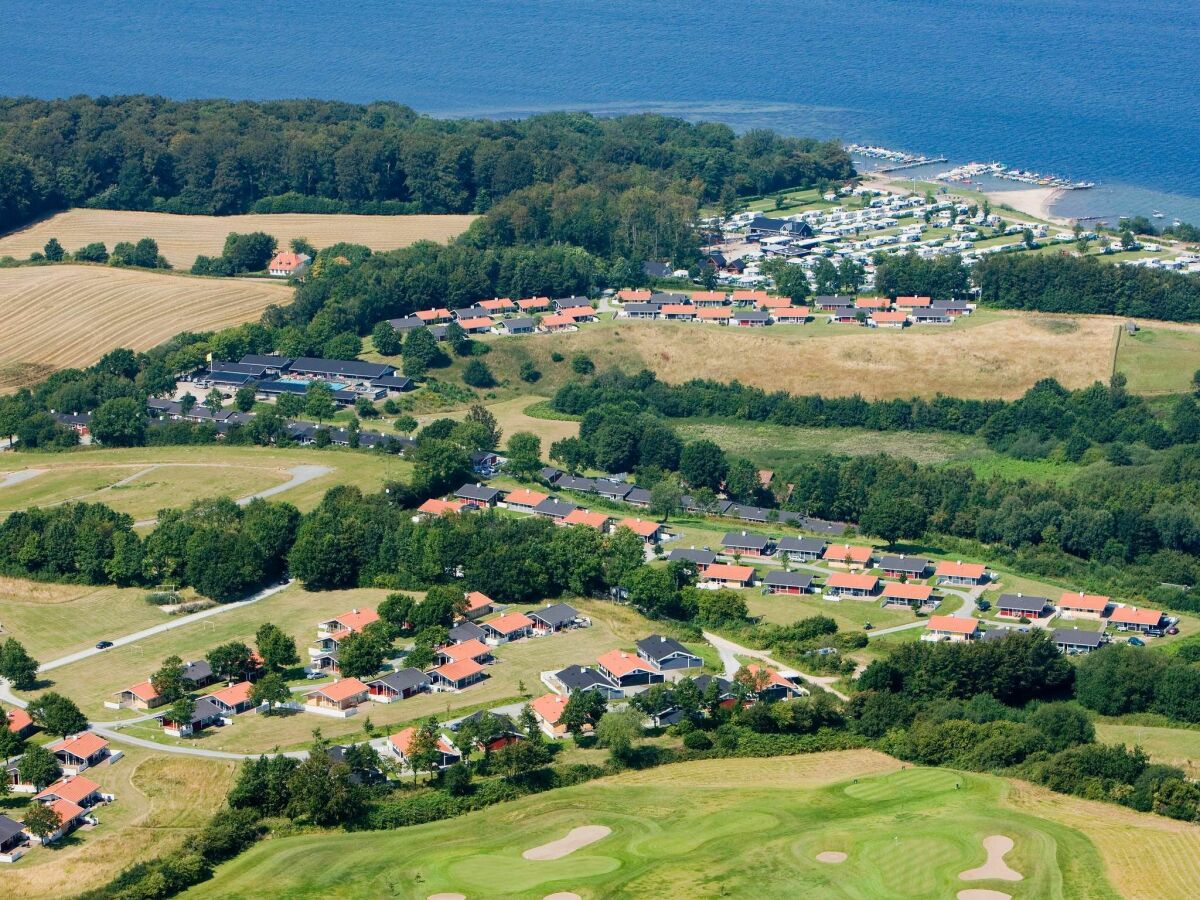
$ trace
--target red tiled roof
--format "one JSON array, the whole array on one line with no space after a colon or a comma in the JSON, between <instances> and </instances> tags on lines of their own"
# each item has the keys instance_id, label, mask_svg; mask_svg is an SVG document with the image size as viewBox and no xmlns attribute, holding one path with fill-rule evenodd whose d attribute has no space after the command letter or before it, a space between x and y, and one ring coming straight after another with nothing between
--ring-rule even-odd
<instances>
[{"instance_id":1,"label":"red tiled roof","mask_svg":"<svg viewBox=\"0 0 1200 900\"><path fill-rule=\"evenodd\" d=\"M79 803L92 794L100 790L100 785L81 775L61 779L47 787L36 795L34 799L39 800L54 796L76 803Z\"/></svg>"},{"instance_id":2,"label":"red tiled roof","mask_svg":"<svg viewBox=\"0 0 1200 900\"><path fill-rule=\"evenodd\" d=\"M475 674L484 671L484 667L473 660L465 659L446 664L434 669L433 672L449 681L456 682Z\"/></svg>"},{"instance_id":3,"label":"red tiled roof","mask_svg":"<svg viewBox=\"0 0 1200 900\"><path fill-rule=\"evenodd\" d=\"M696 314L698 318L705 319L726 319L730 318L732 314L731 310L721 307L703 308L697 309Z\"/></svg>"},{"instance_id":4,"label":"red tiled roof","mask_svg":"<svg viewBox=\"0 0 1200 900\"><path fill-rule=\"evenodd\" d=\"M872 556L873 548L869 547L845 544L839 545L834 544L827 547L824 552L822 558L827 561L838 562L845 562L847 559L854 563L865 564Z\"/></svg>"},{"instance_id":5,"label":"red tiled roof","mask_svg":"<svg viewBox=\"0 0 1200 900\"><path fill-rule=\"evenodd\" d=\"M652 291L648 289L634 289L626 288L618 291L617 297L620 302L644 302L649 300L652 295Z\"/></svg>"},{"instance_id":6,"label":"red tiled roof","mask_svg":"<svg viewBox=\"0 0 1200 900\"><path fill-rule=\"evenodd\" d=\"M459 325L464 329L468 330L478 328L490 328L495 324L493 319L487 316L479 317L460 320Z\"/></svg>"},{"instance_id":7,"label":"red tiled roof","mask_svg":"<svg viewBox=\"0 0 1200 900\"><path fill-rule=\"evenodd\" d=\"M734 302L756 302L762 299L767 299L768 295L766 291L760 290L739 289L733 291L732 298Z\"/></svg>"},{"instance_id":8,"label":"red tiled roof","mask_svg":"<svg viewBox=\"0 0 1200 900\"><path fill-rule=\"evenodd\" d=\"M829 575L826 581L826 588L838 588L874 591L878 583L878 578L872 575L841 572L836 572Z\"/></svg>"},{"instance_id":9,"label":"red tiled roof","mask_svg":"<svg viewBox=\"0 0 1200 900\"><path fill-rule=\"evenodd\" d=\"M369 693L367 685L357 678L346 678L313 690L307 696L318 694L323 696L334 702L340 702L348 699L356 695Z\"/></svg>"},{"instance_id":10,"label":"red tiled roof","mask_svg":"<svg viewBox=\"0 0 1200 900\"><path fill-rule=\"evenodd\" d=\"M145 702L151 702L159 697L151 682L152 681L148 680L129 687L118 693L122 693L126 692L131 693L139 699Z\"/></svg>"},{"instance_id":11,"label":"red tiled roof","mask_svg":"<svg viewBox=\"0 0 1200 900\"><path fill-rule=\"evenodd\" d=\"M472 612L492 606L494 602L491 598L479 591L471 591L466 596L466 612Z\"/></svg>"},{"instance_id":12,"label":"red tiled roof","mask_svg":"<svg viewBox=\"0 0 1200 900\"><path fill-rule=\"evenodd\" d=\"M450 314L449 310L445 308L438 308L434 309L416 311L416 316L423 321L430 321L442 318L449 318Z\"/></svg>"},{"instance_id":13,"label":"red tiled roof","mask_svg":"<svg viewBox=\"0 0 1200 900\"><path fill-rule=\"evenodd\" d=\"M504 499L507 503L533 507L548 499L548 495L525 488L520 488L509 493Z\"/></svg>"},{"instance_id":14,"label":"red tiled roof","mask_svg":"<svg viewBox=\"0 0 1200 900\"><path fill-rule=\"evenodd\" d=\"M697 311L696 307L690 304L664 304L660 309L660 313L664 315L670 314L675 315L695 315Z\"/></svg>"},{"instance_id":15,"label":"red tiled roof","mask_svg":"<svg viewBox=\"0 0 1200 900\"><path fill-rule=\"evenodd\" d=\"M727 299L727 294L719 291L701 291L692 293L693 303L708 302L725 302Z\"/></svg>"},{"instance_id":16,"label":"red tiled roof","mask_svg":"<svg viewBox=\"0 0 1200 900\"><path fill-rule=\"evenodd\" d=\"M932 587L925 584L888 582L884 587L881 597L888 598L925 601L929 599L932 594Z\"/></svg>"},{"instance_id":17,"label":"red tiled roof","mask_svg":"<svg viewBox=\"0 0 1200 900\"><path fill-rule=\"evenodd\" d=\"M526 628L532 627L534 623L529 617L519 612L512 612L484 623L487 627L491 628L504 635Z\"/></svg>"},{"instance_id":18,"label":"red tiled roof","mask_svg":"<svg viewBox=\"0 0 1200 900\"><path fill-rule=\"evenodd\" d=\"M546 327L554 327L574 324L574 318L563 314L553 314L545 317L542 321L542 325Z\"/></svg>"},{"instance_id":19,"label":"red tiled roof","mask_svg":"<svg viewBox=\"0 0 1200 900\"><path fill-rule=\"evenodd\" d=\"M1089 595L1082 592L1064 592L1061 597L1059 605L1070 609L1090 611L1101 613L1107 608L1111 601L1109 597L1101 595Z\"/></svg>"},{"instance_id":20,"label":"red tiled roof","mask_svg":"<svg viewBox=\"0 0 1200 900\"><path fill-rule=\"evenodd\" d=\"M352 631L360 631L367 625L379 620L378 614L374 609L367 608L363 609L353 609L323 623L337 622L342 626L341 630Z\"/></svg>"},{"instance_id":21,"label":"red tiled roof","mask_svg":"<svg viewBox=\"0 0 1200 900\"><path fill-rule=\"evenodd\" d=\"M496 298L494 299L484 300L480 301L478 305L490 311L505 310L516 308L512 300L508 298Z\"/></svg>"},{"instance_id":22,"label":"red tiled roof","mask_svg":"<svg viewBox=\"0 0 1200 900\"><path fill-rule=\"evenodd\" d=\"M639 518L624 518L617 523L617 527L622 527L627 528L643 538L647 538L653 535L660 529L661 525L651 521L643 520Z\"/></svg>"},{"instance_id":23,"label":"red tiled roof","mask_svg":"<svg viewBox=\"0 0 1200 900\"><path fill-rule=\"evenodd\" d=\"M268 271L273 270L277 270L294 271L302 265L303 261L300 255L289 251L284 251L276 254L271 260L268 265Z\"/></svg>"},{"instance_id":24,"label":"red tiled roof","mask_svg":"<svg viewBox=\"0 0 1200 900\"><path fill-rule=\"evenodd\" d=\"M926 631L937 631L961 634L972 634L978 629L979 621L969 618L962 618L949 615L938 615L929 617L926 626Z\"/></svg>"},{"instance_id":25,"label":"red tiled roof","mask_svg":"<svg viewBox=\"0 0 1200 900\"><path fill-rule=\"evenodd\" d=\"M777 308L774 313L776 318L790 317L807 318L810 314L810 309L805 306L786 306L788 307Z\"/></svg>"},{"instance_id":26,"label":"red tiled roof","mask_svg":"<svg viewBox=\"0 0 1200 900\"><path fill-rule=\"evenodd\" d=\"M885 309L891 305L890 301L885 297L858 297L855 302L856 307L866 309Z\"/></svg>"},{"instance_id":27,"label":"red tiled roof","mask_svg":"<svg viewBox=\"0 0 1200 900\"><path fill-rule=\"evenodd\" d=\"M85 813L85 809L72 801L61 799L50 804L49 808L58 816L60 823L64 825L74 820Z\"/></svg>"},{"instance_id":28,"label":"red tiled roof","mask_svg":"<svg viewBox=\"0 0 1200 900\"><path fill-rule=\"evenodd\" d=\"M475 638L460 643L443 647L439 652L454 662L465 659L476 660L480 657L488 654L492 651L486 644Z\"/></svg>"},{"instance_id":29,"label":"red tiled roof","mask_svg":"<svg viewBox=\"0 0 1200 900\"><path fill-rule=\"evenodd\" d=\"M753 567L748 566L714 563L705 570L702 577L708 580L717 580L747 582L753 578L754 571Z\"/></svg>"},{"instance_id":30,"label":"red tiled roof","mask_svg":"<svg viewBox=\"0 0 1200 900\"><path fill-rule=\"evenodd\" d=\"M517 301L518 307L523 310L529 310L547 308L549 307L550 301L548 297L535 297L531 298L525 298Z\"/></svg>"},{"instance_id":31,"label":"red tiled roof","mask_svg":"<svg viewBox=\"0 0 1200 900\"><path fill-rule=\"evenodd\" d=\"M583 508L576 508L562 520L565 525L584 525L598 529L603 529L611 517L601 512L592 512Z\"/></svg>"},{"instance_id":32,"label":"red tiled roof","mask_svg":"<svg viewBox=\"0 0 1200 900\"><path fill-rule=\"evenodd\" d=\"M780 686L793 690L796 690L796 685L782 676L778 671L769 667L761 667L757 664L751 663L746 666L747 671L752 675L756 675L760 672L765 672L768 677L768 684Z\"/></svg>"},{"instance_id":33,"label":"red tiled roof","mask_svg":"<svg viewBox=\"0 0 1200 900\"><path fill-rule=\"evenodd\" d=\"M1109 617L1109 621L1118 624L1131 624L1149 626L1156 626L1160 624L1163 614L1157 610L1127 606L1119 606L1113 610Z\"/></svg>"},{"instance_id":34,"label":"red tiled roof","mask_svg":"<svg viewBox=\"0 0 1200 900\"><path fill-rule=\"evenodd\" d=\"M903 307L927 307L931 305L932 301L930 297L926 296L900 296L896 298L896 305Z\"/></svg>"},{"instance_id":35,"label":"red tiled roof","mask_svg":"<svg viewBox=\"0 0 1200 900\"><path fill-rule=\"evenodd\" d=\"M212 699L217 700L229 706L233 707L250 700L250 693L253 685L246 680L227 687L210 695Z\"/></svg>"},{"instance_id":36,"label":"red tiled roof","mask_svg":"<svg viewBox=\"0 0 1200 900\"><path fill-rule=\"evenodd\" d=\"M594 316L596 311L590 306L581 306L579 307L569 307L562 310L562 314L573 320L576 318Z\"/></svg>"},{"instance_id":37,"label":"red tiled roof","mask_svg":"<svg viewBox=\"0 0 1200 900\"><path fill-rule=\"evenodd\" d=\"M871 313L871 319L877 323L894 323L907 321L907 314L902 311L892 311L883 310L879 311L875 311Z\"/></svg>"},{"instance_id":38,"label":"red tiled roof","mask_svg":"<svg viewBox=\"0 0 1200 900\"><path fill-rule=\"evenodd\" d=\"M558 724L567 703L567 697L553 693L549 693L532 700L530 705L535 713L552 726Z\"/></svg>"},{"instance_id":39,"label":"red tiled roof","mask_svg":"<svg viewBox=\"0 0 1200 900\"><path fill-rule=\"evenodd\" d=\"M9 727L12 731L19 732L32 725L32 718L26 710L19 708L13 708L7 712L7 719Z\"/></svg>"},{"instance_id":40,"label":"red tiled roof","mask_svg":"<svg viewBox=\"0 0 1200 900\"><path fill-rule=\"evenodd\" d=\"M65 739L50 746L51 753L65 752L77 757L85 759L102 750L108 746L108 741L93 732L84 732L69 738Z\"/></svg>"},{"instance_id":41,"label":"red tiled roof","mask_svg":"<svg viewBox=\"0 0 1200 900\"><path fill-rule=\"evenodd\" d=\"M429 498L418 508L418 512L441 516L450 513L461 513L467 506L466 502L461 500L443 500L435 498Z\"/></svg>"},{"instance_id":42,"label":"red tiled roof","mask_svg":"<svg viewBox=\"0 0 1200 900\"><path fill-rule=\"evenodd\" d=\"M762 297L757 299L757 307L764 309L772 309L790 307L792 302L790 297Z\"/></svg>"},{"instance_id":43,"label":"red tiled roof","mask_svg":"<svg viewBox=\"0 0 1200 900\"><path fill-rule=\"evenodd\" d=\"M943 561L938 563L935 572L935 576L942 577L963 577L977 580L983 576L986 568L983 564Z\"/></svg>"},{"instance_id":44,"label":"red tiled roof","mask_svg":"<svg viewBox=\"0 0 1200 900\"><path fill-rule=\"evenodd\" d=\"M597 661L601 666L615 677L620 677L635 671L659 672L657 668L652 664L631 653L615 649L600 656Z\"/></svg>"}]
</instances>

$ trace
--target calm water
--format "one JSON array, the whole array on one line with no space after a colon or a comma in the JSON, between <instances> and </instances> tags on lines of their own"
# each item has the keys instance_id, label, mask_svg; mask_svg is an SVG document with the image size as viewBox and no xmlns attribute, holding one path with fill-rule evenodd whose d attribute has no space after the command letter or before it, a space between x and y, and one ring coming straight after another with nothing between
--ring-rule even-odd
<instances>
[{"instance_id":1,"label":"calm water","mask_svg":"<svg viewBox=\"0 0 1200 900\"><path fill-rule=\"evenodd\" d=\"M981 158L1102 183L1100 189L1071 194L1057 210L1076 215L1162 212L1200 223L1200 89L1200 4L1192 0L804 0L710 4L613 0L450 1L422 4L379 2L312 4L218 0L110 5L63 0L53 4L0 2L0 93L44 96L146 92L178 97L389 99L435 115L507 116L548 109L581 108L604 113L651 110L726 121L739 129L759 126L946 155L956 162Z\"/></svg>"}]
</instances>

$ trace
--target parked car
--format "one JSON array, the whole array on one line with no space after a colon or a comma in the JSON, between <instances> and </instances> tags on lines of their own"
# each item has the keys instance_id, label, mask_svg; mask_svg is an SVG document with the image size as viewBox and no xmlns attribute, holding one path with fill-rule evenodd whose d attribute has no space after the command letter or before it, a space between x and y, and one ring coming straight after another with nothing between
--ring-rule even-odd
<instances>
[{"instance_id":1,"label":"parked car","mask_svg":"<svg viewBox=\"0 0 1200 900\"><path fill-rule=\"evenodd\" d=\"M100 640L96 645L96 650L102 650L107 649L113 646L113 642L108 640Z\"/></svg>"},{"instance_id":2,"label":"parked car","mask_svg":"<svg viewBox=\"0 0 1200 900\"><path fill-rule=\"evenodd\" d=\"M1127 641L1128 644L1137 647L1145 647L1145 642L1139 638L1135 636L1136 637L1130 637Z\"/></svg>"},{"instance_id":3,"label":"parked car","mask_svg":"<svg viewBox=\"0 0 1200 900\"><path fill-rule=\"evenodd\" d=\"M1167 629L1167 634L1172 635L1177 635L1179 632L1179 628L1176 626L1172 626Z\"/></svg>"}]
</instances>

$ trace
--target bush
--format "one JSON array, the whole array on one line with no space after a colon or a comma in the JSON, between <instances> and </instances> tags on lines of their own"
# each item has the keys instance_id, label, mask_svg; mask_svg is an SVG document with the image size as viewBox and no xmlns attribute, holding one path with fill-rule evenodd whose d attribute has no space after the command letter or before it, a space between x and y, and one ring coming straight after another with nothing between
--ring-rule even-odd
<instances>
[{"instance_id":1,"label":"bush","mask_svg":"<svg viewBox=\"0 0 1200 900\"><path fill-rule=\"evenodd\" d=\"M478 359L472 359L464 368L462 376L464 383L472 387L483 389L494 387L496 383L494 376L488 366Z\"/></svg>"},{"instance_id":2,"label":"bush","mask_svg":"<svg viewBox=\"0 0 1200 900\"><path fill-rule=\"evenodd\" d=\"M595 373L595 364L587 354L579 353L574 356L571 363L573 371L577 374L584 375L589 375Z\"/></svg>"},{"instance_id":3,"label":"bush","mask_svg":"<svg viewBox=\"0 0 1200 900\"><path fill-rule=\"evenodd\" d=\"M713 742L707 734L701 731L690 731L683 737L683 746L687 749L701 751L708 750L713 747Z\"/></svg>"},{"instance_id":4,"label":"bush","mask_svg":"<svg viewBox=\"0 0 1200 900\"><path fill-rule=\"evenodd\" d=\"M521 379L528 383L535 383L541 378L541 373L536 367L532 361L526 361L521 365L519 374Z\"/></svg>"}]
</instances>

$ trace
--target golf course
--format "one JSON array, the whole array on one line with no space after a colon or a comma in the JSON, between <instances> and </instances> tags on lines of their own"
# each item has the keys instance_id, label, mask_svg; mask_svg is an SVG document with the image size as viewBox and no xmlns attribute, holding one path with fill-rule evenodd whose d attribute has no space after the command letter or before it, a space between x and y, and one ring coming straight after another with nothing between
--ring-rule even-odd
<instances>
[{"instance_id":1,"label":"golf course","mask_svg":"<svg viewBox=\"0 0 1200 900\"><path fill-rule=\"evenodd\" d=\"M910 766L873 751L849 751L796 757L699 761L622 775L482 810L464 818L387 832L317 833L269 840L218 869L214 879L189 891L193 897L398 897L411 898L582 897L958 897L962 900L1017 898L1103 898L1127 895L1126 885L1113 887L1102 851L1085 835L1050 816L1033 815L1006 800L1014 785L1001 778ZM1184 896L1162 882L1139 896ZM1140 840L1136 831L1126 830L1128 841Z\"/></svg>"}]
</instances>

